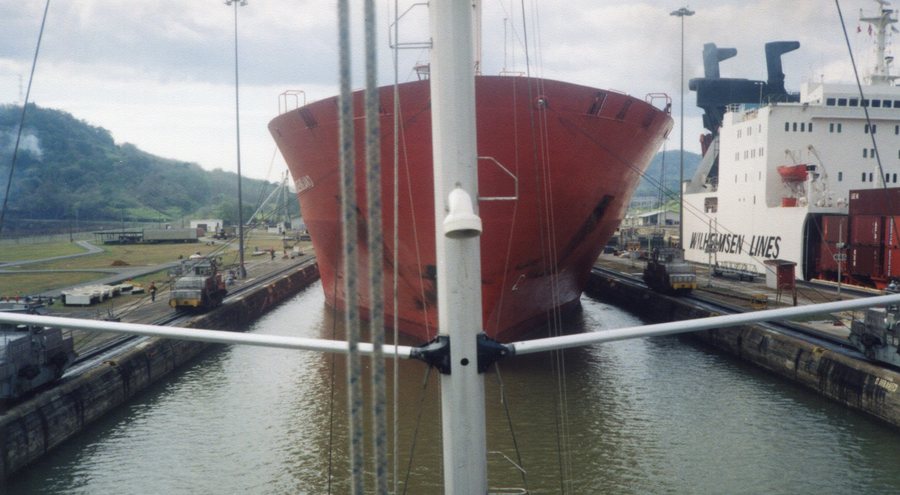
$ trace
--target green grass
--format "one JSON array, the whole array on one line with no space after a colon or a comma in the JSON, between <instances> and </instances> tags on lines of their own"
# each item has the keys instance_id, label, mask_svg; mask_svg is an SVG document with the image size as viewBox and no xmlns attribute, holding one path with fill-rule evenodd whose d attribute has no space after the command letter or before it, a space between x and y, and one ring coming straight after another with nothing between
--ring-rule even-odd
<instances>
[{"instance_id":1,"label":"green grass","mask_svg":"<svg viewBox=\"0 0 900 495\"><path fill-rule=\"evenodd\" d=\"M7 262L46 258L64 255L82 253L86 250L75 243L65 242L55 242L51 243L21 244L5 243L0 246L0 262Z\"/></svg>"},{"instance_id":2,"label":"green grass","mask_svg":"<svg viewBox=\"0 0 900 495\"><path fill-rule=\"evenodd\" d=\"M21 296L41 293L49 290L73 285L86 284L107 274L93 272L59 272L61 273L19 274L0 273L0 297L13 297L17 295Z\"/></svg>"},{"instance_id":3,"label":"green grass","mask_svg":"<svg viewBox=\"0 0 900 495\"><path fill-rule=\"evenodd\" d=\"M34 294L75 285L87 284L110 274L90 271L93 269L106 269L118 266L151 266L175 261L181 257L186 258L197 251L204 255L213 254L221 256L226 266L236 264L238 259L237 242L233 240L228 243L218 242L210 246L204 242L183 244L129 245L98 245L104 252L62 260L31 264L21 267L9 267L7 273L0 273L0 297ZM5 244L0 247L0 261L21 261L84 252L79 246L66 242L40 244ZM245 260L252 259L251 254L257 246L260 250L274 249L279 257L282 247L281 236L253 232L245 244ZM135 279L135 283L146 285L151 281L162 281L167 279L167 270L161 270ZM75 272L39 273L14 273L20 270L58 270L84 270ZM303 243L305 251L311 250L307 243Z\"/></svg>"}]
</instances>

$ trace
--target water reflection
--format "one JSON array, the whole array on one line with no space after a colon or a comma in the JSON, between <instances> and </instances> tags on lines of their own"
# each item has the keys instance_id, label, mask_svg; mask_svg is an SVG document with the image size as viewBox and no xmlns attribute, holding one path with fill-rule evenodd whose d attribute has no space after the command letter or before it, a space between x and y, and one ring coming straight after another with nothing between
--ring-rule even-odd
<instances>
[{"instance_id":1,"label":"water reflection","mask_svg":"<svg viewBox=\"0 0 900 495\"><path fill-rule=\"evenodd\" d=\"M488 456L491 487L522 487L526 483L532 494L560 493L564 487L572 493L846 493L894 493L900 481L894 465L900 454L900 437L895 431L739 362L671 337L604 344L565 352L560 362L566 373L557 374L549 356L528 355L501 364L499 373L486 375L488 449L522 461L527 480L501 455ZM306 352L235 347L210 352L17 477L6 487L10 493L83 494L107 493L326 493L331 472L333 493L348 492L345 359ZM400 362L399 479L406 479L412 441L417 443L408 478L410 494L441 493L439 378L415 362ZM253 332L330 338L342 332L323 303L320 287L316 285L256 323ZM587 298L577 324L596 331L639 324L637 318Z\"/></svg>"}]
</instances>

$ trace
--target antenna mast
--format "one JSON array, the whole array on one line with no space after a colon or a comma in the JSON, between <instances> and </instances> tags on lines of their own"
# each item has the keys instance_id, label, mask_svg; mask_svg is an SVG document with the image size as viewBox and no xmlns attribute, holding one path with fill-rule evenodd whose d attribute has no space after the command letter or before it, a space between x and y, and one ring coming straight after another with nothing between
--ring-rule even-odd
<instances>
[{"instance_id":1,"label":"antenna mast","mask_svg":"<svg viewBox=\"0 0 900 495\"><path fill-rule=\"evenodd\" d=\"M874 70L870 77L870 84L875 85L890 85L897 77L890 74L890 65L893 60L893 56L886 55L888 28L895 30L897 29L892 25L898 22L894 9L889 8L890 3L886 0L875 0L880 6L880 10L879 15L867 17L860 11L860 21L868 23L875 28L875 42L876 62Z\"/></svg>"}]
</instances>

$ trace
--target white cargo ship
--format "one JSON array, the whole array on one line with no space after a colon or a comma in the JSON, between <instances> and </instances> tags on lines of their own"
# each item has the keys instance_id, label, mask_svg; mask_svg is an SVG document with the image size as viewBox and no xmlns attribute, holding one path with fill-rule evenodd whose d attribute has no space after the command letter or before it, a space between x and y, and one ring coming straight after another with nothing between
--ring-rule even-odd
<instances>
[{"instance_id":1,"label":"white cargo ship","mask_svg":"<svg viewBox=\"0 0 900 495\"><path fill-rule=\"evenodd\" d=\"M690 89L697 93L697 105L705 110L704 127L711 132L703 137L703 158L694 176L684 184L684 244L686 260L700 263L743 264L764 274L766 260L784 260L797 263L796 277L804 280L821 276L824 266L857 253L848 249L822 253L823 246L843 247L852 233L838 216L847 215L852 191L888 187L900 187L900 93L890 69L893 57L886 55L887 38L898 18L885 1L879 1L879 14L859 19L872 25L878 64L862 85L806 82L798 94L785 92L781 56L800 47L796 41L766 43L768 81L720 78L718 62L735 56L737 50L704 45L704 78L690 80ZM882 228L892 227L882 222Z\"/></svg>"}]
</instances>

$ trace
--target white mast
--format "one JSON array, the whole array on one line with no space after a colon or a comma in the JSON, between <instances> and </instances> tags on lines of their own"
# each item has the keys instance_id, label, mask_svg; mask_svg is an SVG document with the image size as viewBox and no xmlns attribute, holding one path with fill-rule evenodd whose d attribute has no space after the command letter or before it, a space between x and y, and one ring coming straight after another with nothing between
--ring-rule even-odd
<instances>
[{"instance_id":1,"label":"white mast","mask_svg":"<svg viewBox=\"0 0 900 495\"><path fill-rule=\"evenodd\" d=\"M880 6L880 11L877 16L865 17L860 11L860 21L868 23L875 27L876 47L876 64L873 72L870 77L870 84L875 85L890 85L897 76L890 75L890 64L893 60L893 56L886 56L887 36L888 25L892 30L894 25L898 20L893 9L887 8L890 3L886 0L875 0Z\"/></svg>"},{"instance_id":2,"label":"white mast","mask_svg":"<svg viewBox=\"0 0 900 495\"><path fill-rule=\"evenodd\" d=\"M481 223L471 199L477 197L477 162L475 120L475 70L472 21L473 5L471 1L437 0L430 4L430 19L433 44L431 75L432 122L439 330L442 336L450 339L450 374L441 374L444 493L484 494L487 490L486 447L483 379L477 369L477 335L482 331L480 245Z\"/></svg>"}]
</instances>

